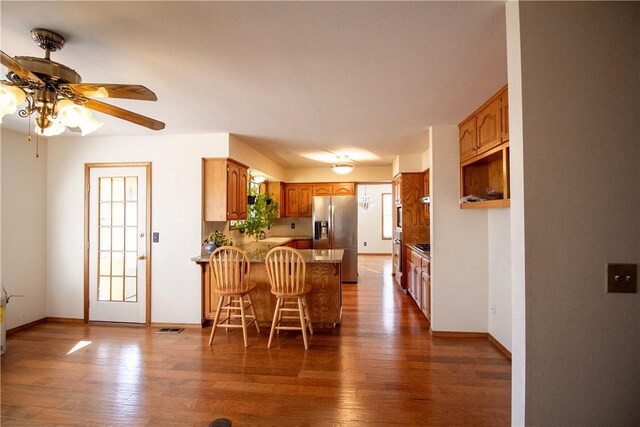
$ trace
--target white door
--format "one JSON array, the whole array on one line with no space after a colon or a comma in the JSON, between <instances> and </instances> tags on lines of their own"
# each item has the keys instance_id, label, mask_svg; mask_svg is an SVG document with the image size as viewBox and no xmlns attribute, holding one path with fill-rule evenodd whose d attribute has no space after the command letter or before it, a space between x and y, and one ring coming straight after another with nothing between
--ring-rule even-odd
<instances>
[{"instance_id":1,"label":"white door","mask_svg":"<svg viewBox=\"0 0 640 427\"><path fill-rule=\"evenodd\" d=\"M100 321L140 323L146 322L146 222L146 167L95 167L90 169L89 217L89 321Z\"/></svg>"}]
</instances>

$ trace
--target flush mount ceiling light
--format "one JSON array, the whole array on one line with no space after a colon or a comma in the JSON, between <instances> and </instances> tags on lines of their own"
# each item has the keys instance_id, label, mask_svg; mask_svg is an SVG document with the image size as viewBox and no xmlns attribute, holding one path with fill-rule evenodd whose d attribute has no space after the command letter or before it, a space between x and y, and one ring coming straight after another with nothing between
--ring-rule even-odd
<instances>
[{"instance_id":1,"label":"flush mount ceiling light","mask_svg":"<svg viewBox=\"0 0 640 427\"><path fill-rule=\"evenodd\" d=\"M164 123L118 107L88 98L117 98L156 101L157 97L153 92L141 85L92 83L82 84L80 75L72 69L50 59L50 53L59 50L64 46L65 40L60 34L44 29L35 29L30 32L35 43L45 51L44 58L21 56L12 57L1 51L1 64L8 68L7 80L2 80L0 90L0 124L4 115L16 113L19 105L26 102L26 106L17 112L20 117L29 117L35 114L35 132L40 135L51 136L60 134L67 128L81 131L83 136L101 127L102 123L93 118L90 110L101 112L154 130L160 130L166 127Z\"/></svg>"},{"instance_id":2,"label":"flush mount ceiling light","mask_svg":"<svg viewBox=\"0 0 640 427\"><path fill-rule=\"evenodd\" d=\"M251 180L254 182L259 184L264 182L266 181L266 177L263 175L254 175L256 176L252 176Z\"/></svg>"},{"instance_id":3,"label":"flush mount ceiling light","mask_svg":"<svg viewBox=\"0 0 640 427\"><path fill-rule=\"evenodd\" d=\"M347 156L338 156L336 163L332 164L331 167L334 172L340 174L347 174L351 172L355 166L353 162L351 162Z\"/></svg>"}]
</instances>

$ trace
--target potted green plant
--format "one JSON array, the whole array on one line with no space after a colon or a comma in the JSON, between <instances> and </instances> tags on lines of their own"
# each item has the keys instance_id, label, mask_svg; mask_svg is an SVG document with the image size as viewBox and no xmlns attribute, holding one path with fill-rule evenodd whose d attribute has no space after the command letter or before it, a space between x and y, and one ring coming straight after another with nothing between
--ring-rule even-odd
<instances>
[{"instance_id":1,"label":"potted green plant","mask_svg":"<svg viewBox=\"0 0 640 427\"><path fill-rule=\"evenodd\" d=\"M265 230L269 229L277 223L279 208L277 203L271 199L272 194L268 193L260 193L255 190L250 190L249 195L254 204L248 204L248 211L247 218L242 225L242 230L248 235L253 237L257 241L267 236Z\"/></svg>"},{"instance_id":2,"label":"potted green plant","mask_svg":"<svg viewBox=\"0 0 640 427\"><path fill-rule=\"evenodd\" d=\"M205 237L203 247L205 253L209 254L213 252L217 247L226 246L232 245L232 242L224 234L217 230L215 232L211 232Z\"/></svg>"}]
</instances>

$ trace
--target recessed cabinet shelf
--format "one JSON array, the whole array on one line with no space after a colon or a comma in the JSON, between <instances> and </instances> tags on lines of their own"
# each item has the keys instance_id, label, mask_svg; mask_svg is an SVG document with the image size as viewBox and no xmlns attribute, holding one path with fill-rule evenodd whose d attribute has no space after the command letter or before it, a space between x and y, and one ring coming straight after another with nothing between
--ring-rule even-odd
<instances>
[{"instance_id":1,"label":"recessed cabinet shelf","mask_svg":"<svg viewBox=\"0 0 640 427\"><path fill-rule=\"evenodd\" d=\"M460 194L463 199L472 196L482 200L463 202L459 205L461 209L506 208L510 206L509 176L508 93L506 86L501 89L459 125L460 143Z\"/></svg>"},{"instance_id":2,"label":"recessed cabinet shelf","mask_svg":"<svg viewBox=\"0 0 640 427\"><path fill-rule=\"evenodd\" d=\"M501 197L495 200L490 200L473 202L461 203L461 208L478 208L501 207L509 207L509 176L508 169L509 149L508 142L471 160L461 163L460 169L461 177L461 194L463 197L473 195L486 196L488 190L501 193Z\"/></svg>"},{"instance_id":3,"label":"recessed cabinet shelf","mask_svg":"<svg viewBox=\"0 0 640 427\"><path fill-rule=\"evenodd\" d=\"M462 203L460 206L461 209L476 209L499 208L506 208L510 207L510 199L500 199L498 200L482 201L476 202Z\"/></svg>"}]
</instances>

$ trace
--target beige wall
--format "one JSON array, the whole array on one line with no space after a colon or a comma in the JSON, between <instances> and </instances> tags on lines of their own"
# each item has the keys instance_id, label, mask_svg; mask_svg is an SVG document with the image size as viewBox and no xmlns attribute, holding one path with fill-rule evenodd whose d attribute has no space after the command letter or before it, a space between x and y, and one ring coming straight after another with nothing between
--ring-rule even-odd
<instances>
[{"instance_id":1,"label":"beige wall","mask_svg":"<svg viewBox=\"0 0 640 427\"><path fill-rule=\"evenodd\" d=\"M525 268L524 243L524 198L522 118L523 113L522 94L519 1L508 1L506 5L506 15L509 100L510 172L510 191L511 195L510 212L510 247L511 281L510 285L511 297L511 343L512 361L511 406L512 426L522 426L525 422L525 373L526 369L525 336L525 300L524 289L525 285L524 272Z\"/></svg>"},{"instance_id":2,"label":"beige wall","mask_svg":"<svg viewBox=\"0 0 640 427\"><path fill-rule=\"evenodd\" d=\"M432 281L432 330L437 331L474 332L487 332L488 323L487 308L488 257L487 252L487 211L483 209L474 209L462 210L459 206L459 163L458 130L457 126L440 126L431 128L429 145L432 199L431 209Z\"/></svg>"},{"instance_id":3,"label":"beige wall","mask_svg":"<svg viewBox=\"0 0 640 427\"><path fill-rule=\"evenodd\" d=\"M429 169L430 167L430 159L429 150L427 149L422 153L421 160L421 169L424 170Z\"/></svg>"},{"instance_id":4,"label":"beige wall","mask_svg":"<svg viewBox=\"0 0 640 427\"><path fill-rule=\"evenodd\" d=\"M488 332L510 352L512 348L511 270L511 241L510 226L511 210L507 207L497 209L489 209L487 213L488 240L487 244L488 266Z\"/></svg>"},{"instance_id":5,"label":"beige wall","mask_svg":"<svg viewBox=\"0 0 640 427\"><path fill-rule=\"evenodd\" d=\"M349 174L343 175L336 174L331 169L329 164L325 167L320 168L290 169L286 170L284 181L289 182L381 182L391 182L392 178L392 170L390 166L372 167L360 167L357 165Z\"/></svg>"},{"instance_id":6,"label":"beige wall","mask_svg":"<svg viewBox=\"0 0 640 427\"><path fill-rule=\"evenodd\" d=\"M398 173L411 172L422 172L425 168L423 164L425 162L424 157L429 154L419 153L410 154L397 155L392 164L392 173L395 177ZM429 146L428 145L428 133L425 139L425 147Z\"/></svg>"},{"instance_id":7,"label":"beige wall","mask_svg":"<svg viewBox=\"0 0 640 427\"><path fill-rule=\"evenodd\" d=\"M239 137L233 134L229 134L229 157L247 165L250 167L250 171L256 170L266 175L272 180L279 181L283 180L285 173L284 168L275 162L269 159L261 153L252 147Z\"/></svg>"},{"instance_id":8,"label":"beige wall","mask_svg":"<svg viewBox=\"0 0 640 427\"><path fill-rule=\"evenodd\" d=\"M84 164L95 162L129 162L148 161L152 163L152 230L160 233L160 242L151 244L152 260L152 322L171 323L199 323L201 306L200 269L189 259L201 252L201 157L228 157L228 134L170 136L158 135L143 137L109 137L55 138L48 146L47 193L47 275L48 315L56 317L83 318L83 206Z\"/></svg>"},{"instance_id":9,"label":"beige wall","mask_svg":"<svg viewBox=\"0 0 640 427\"><path fill-rule=\"evenodd\" d=\"M39 146L40 158L35 158L35 139L30 143L25 142L25 134L2 129L0 142L1 162L1 205L0 216L2 220L1 245L1 267L2 285L9 294L21 294L25 297L11 299L7 309L5 320L8 329L47 317L46 305L47 243L46 215L47 165L47 143L41 139Z\"/></svg>"},{"instance_id":10,"label":"beige wall","mask_svg":"<svg viewBox=\"0 0 640 427\"><path fill-rule=\"evenodd\" d=\"M357 193L358 197L364 196L365 192L375 204L369 211L365 213L358 207L358 253L365 254L391 254L392 250L392 240L382 240L382 194L387 193L391 194L391 183L385 184L363 184L357 185Z\"/></svg>"},{"instance_id":11,"label":"beige wall","mask_svg":"<svg viewBox=\"0 0 640 427\"><path fill-rule=\"evenodd\" d=\"M526 348L513 348L517 352L526 352L525 421L528 425L640 425L640 294L607 294L605 280L606 264L612 262L639 264L640 260L640 137L638 130L640 111L640 3L578 2L519 2L522 79L522 125L524 212Z\"/></svg>"}]
</instances>

